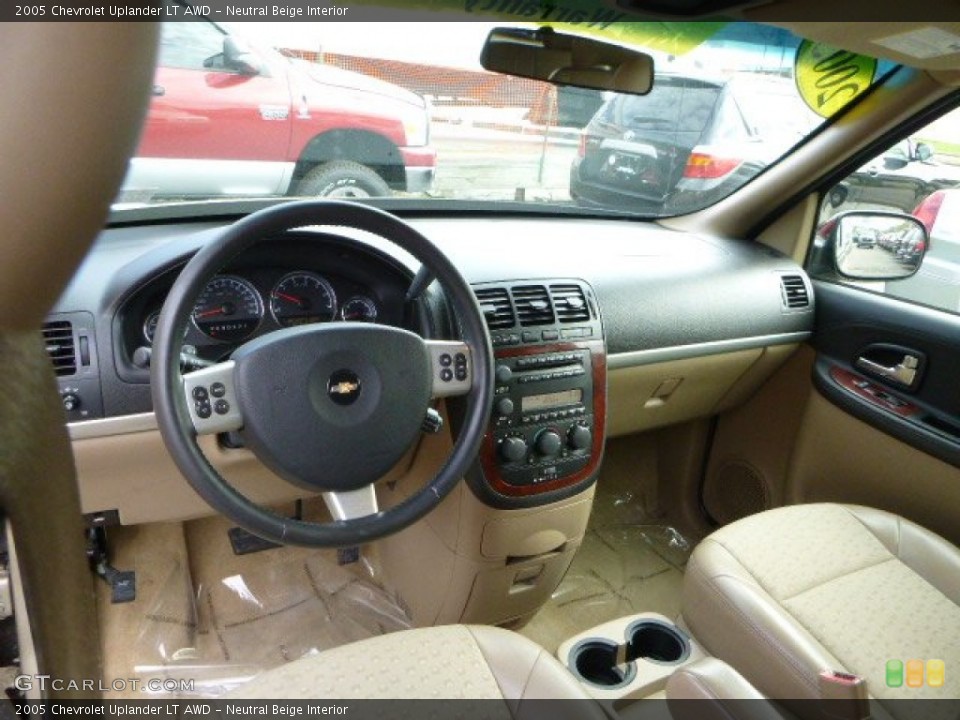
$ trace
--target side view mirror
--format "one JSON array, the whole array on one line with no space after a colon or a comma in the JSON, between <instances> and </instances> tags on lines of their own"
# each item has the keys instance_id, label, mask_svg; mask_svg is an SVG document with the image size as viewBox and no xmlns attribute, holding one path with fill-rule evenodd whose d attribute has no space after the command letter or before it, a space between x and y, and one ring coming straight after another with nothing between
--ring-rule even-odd
<instances>
[{"instance_id":1,"label":"side view mirror","mask_svg":"<svg viewBox=\"0 0 960 720\"><path fill-rule=\"evenodd\" d=\"M225 67L245 75L259 75L262 69L260 60L244 42L234 36L226 35L223 42L223 59Z\"/></svg>"},{"instance_id":2,"label":"side view mirror","mask_svg":"<svg viewBox=\"0 0 960 720\"><path fill-rule=\"evenodd\" d=\"M916 217L899 213L866 211L854 211L839 215L831 219L830 238L833 242L834 261L836 269L843 276L857 280L895 280L910 277L918 271L929 245L929 237L925 226Z\"/></svg>"},{"instance_id":3,"label":"side view mirror","mask_svg":"<svg viewBox=\"0 0 960 720\"><path fill-rule=\"evenodd\" d=\"M929 160L933 157L933 150L930 145L921 142L916 145L915 150L915 156L918 161L925 162Z\"/></svg>"},{"instance_id":4,"label":"side view mirror","mask_svg":"<svg viewBox=\"0 0 960 720\"><path fill-rule=\"evenodd\" d=\"M643 95L648 93L653 85L654 67L653 58L647 54L617 45L579 36L559 33L548 27L533 29L498 27L491 31L482 50L480 61L485 70L549 82L557 85Z\"/></svg>"}]
</instances>

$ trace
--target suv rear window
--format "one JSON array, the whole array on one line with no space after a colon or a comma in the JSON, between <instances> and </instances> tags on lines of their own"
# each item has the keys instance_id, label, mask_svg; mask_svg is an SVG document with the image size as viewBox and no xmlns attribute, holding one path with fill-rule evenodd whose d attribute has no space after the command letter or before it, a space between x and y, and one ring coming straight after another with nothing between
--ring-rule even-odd
<instances>
[{"instance_id":1,"label":"suv rear window","mask_svg":"<svg viewBox=\"0 0 960 720\"><path fill-rule=\"evenodd\" d=\"M621 103L620 114L620 122L625 127L655 130L659 129L689 133L699 133L706 127L722 89L715 85L707 85L688 79L658 78L653 88L647 96L624 96Z\"/></svg>"}]
</instances>

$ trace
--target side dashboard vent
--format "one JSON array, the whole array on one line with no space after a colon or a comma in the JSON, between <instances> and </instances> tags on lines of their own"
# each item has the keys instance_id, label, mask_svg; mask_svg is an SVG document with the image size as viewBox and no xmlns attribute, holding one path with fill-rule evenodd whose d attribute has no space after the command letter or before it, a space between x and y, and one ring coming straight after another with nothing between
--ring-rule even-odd
<instances>
[{"instance_id":1,"label":"side dashboard vent","mask_svg":"<svg viewBox=\"0 0 960 720\"><path fill-rule=\"evenodd\" d=\"M45 323L43 327L43 336L47 351L55 370L57 376L75 375L77 369L76 352L72 324L67 321L54 321Z\"/></svg>"},{"instance_id":2,"label":"side dashboard vent","mask_svg":"<svg viewBox=\"0 0 960 720\"><path fill-rule=\"evenodd\" d=\"M590 320L590 310L581 287L574 284L556 284L550 286L550 293L557 319L561 323L581 322Z\"/></svg>"},{"instance_id":3,"label":"side dashboard vent","mask_svg":"<svg viewBox=\"0 0 960 720\"><path fill-rule=\"evenodd\" d=\"M809 307L810 300L806 284L801 276L797 275L786 275L781 277L781 293L783 306L787 309L800 309Z\"/></svg>"},{"instance_id":4,"label":"side dashboard vent","mask_svg":"<svg viewBox=\"0 0 960 720\"><path fill-rule=\"evenodd\" d=\"M540 285L513 286L512 291L513 300L520 326L531 326L554 324L554 315L546 286Z\"/></svg>"},{"instance_id":5,"label":"side dashboard vent","mask_svg":"<svg viewBox=\"0 0 960 720\"><path fill-rule=\"evenodd\" d=\"M513 327L515 323L515 316L508 292L505 288L488 288L475 290L475 294L482 310L489 329L494 330Z\"/></svg>"}]
</instances>

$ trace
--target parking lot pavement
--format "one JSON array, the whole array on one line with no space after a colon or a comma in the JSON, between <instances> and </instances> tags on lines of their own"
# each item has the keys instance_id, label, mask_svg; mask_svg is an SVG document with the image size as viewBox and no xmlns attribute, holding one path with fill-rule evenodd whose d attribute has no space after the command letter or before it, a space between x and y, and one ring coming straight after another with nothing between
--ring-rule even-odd
<instances>
[{"instance_id":1,"label":"parking lot pavement","mask_svg":"<svg viewBox=\"0 0 960 720\"><path fill-rule=\"evenodd\" d=\"M860 248L852 245L849 246L847 263L865 275L880 277L903 275L907 266L895 257L893 253L876 245L869 248Z\"/></svg>"},{"instance_id":2,"label":"parking lot pavement","mask_svg":"<svg viewBox=\"0 0 960 720\"><path fill-rule=\"evenodd\" d=\"M431 141L438 153L437 172L431 196L454 199L469 193L470 198L545 200L556 202L569 202L569 170L578 148L574 140L551 138L545 142L542 135L484 129L438 123L432 127Z\"/></svg>"}]
</instances>

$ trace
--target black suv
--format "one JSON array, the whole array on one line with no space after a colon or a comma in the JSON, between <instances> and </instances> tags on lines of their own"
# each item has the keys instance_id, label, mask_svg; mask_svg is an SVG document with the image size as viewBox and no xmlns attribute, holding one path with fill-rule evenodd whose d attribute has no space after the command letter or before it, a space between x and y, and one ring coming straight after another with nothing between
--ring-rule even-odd
<instances>
[{"instance_id":1,"label":"black suv","mask_svg":"<svg viewBox=\"0 0 960 720\"><path fill-rule=\"evenodd\" d=\"M646 96L618 95L604 104L583 131L577 156L571 167L570 195L579 204L662 214L680 213L699 209L729 194L801 139L819 120L802 102L791 79L777 76L737 75L719 80L678 73L658 74L652 91Z\"/></svg>"}]
</instances>

